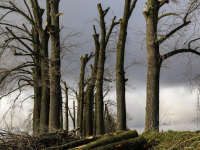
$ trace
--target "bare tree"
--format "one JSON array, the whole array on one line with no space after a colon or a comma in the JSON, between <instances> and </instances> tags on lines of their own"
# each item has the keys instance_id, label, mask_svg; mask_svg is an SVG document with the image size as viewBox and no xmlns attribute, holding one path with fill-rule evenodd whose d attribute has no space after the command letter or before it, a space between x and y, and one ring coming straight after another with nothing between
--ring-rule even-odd
<instances>
[{"instance_id":1,"label":"bare tree","mask_svg":"<svg viewBox=\"0 0 200 150\"><path fill-rule=\"evenodd\" d=\"M116 16L113 18L112 23L109 30L107 34L106 35L105 17L110 8L109 7L105 10L103 10L101 4L99 4L97 5L100 17L101 36L100 45L99 58L97 74L96 90L95 101L96 103L95 112L97 115L95 121L96 119L96 134L98 135L103 134L103 106L103 80L104 72L105 56L106 47L108 43L109 39L110 36L115 25L119 24L119 22L115 22Z\"/></svg>"},{"instance_id":2,"label":"bare tree","mask_svg":"<svg viewBox=\"0 0 200 150\"><path fill-rule=\"evenodd\" d=\"M134 0L132 3L132 0L125 0L124 10L123 17L119 22L120 22L120 27L119 38L117 46L116 67L116 81L117 107L117 131L126 130L126 111L125 92L125 82L129 79L125 79L124 64L124 58L125 48L127 33L128 22L131 15L134 9L137 2L137 0Z\"/></svg>"},{"instance_id":3,"label":"bare tree","mask_svg":"<svg viewBox=\"0 0 200 150\"><path fill-rule=\"evenodd\" d=\"M186 44L183 43L183 48L176 48L162 55L159 50L159 49L165 41L175 35L178 31L191 24L192 20L191 16L195 10L199 9L199 1L197 0L188 1L187 10L183 13L178 14L178 13L171 12L162 14L159 17L159 10L163 10L161 8L169 3L173 3L173 1L165 0L148 0L146 4L147 8L144 6L143 14L146 20L146 40L147 58L148 62L147 81L147 86L146 93L147 91L146 109L146 113L145 130L148 131L148 130L155 131L159 131L159 80L161 64L163 63L163 61L177 54L188 52L200 55L198 51L198 47L190 46L196 41L200 38L190 39L186 42L188 47L184 47ZM173 16L177 17L179 22L172 26L173 28L170 29L165 33L161 35L158 29L158 25L159 21L166 17L170 17L168 16Z\"/></svg>"}]
</instances>

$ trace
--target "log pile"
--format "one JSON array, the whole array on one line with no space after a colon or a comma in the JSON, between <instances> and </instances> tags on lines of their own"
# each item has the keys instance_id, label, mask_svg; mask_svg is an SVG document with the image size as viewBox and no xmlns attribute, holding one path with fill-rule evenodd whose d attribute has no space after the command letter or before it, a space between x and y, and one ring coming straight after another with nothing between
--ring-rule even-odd
<instances>
[{"instance_id":1,"label":"log pile","mask_svg":"<svg viewBox=\"0 0 200 150\"><path fill-rule=\"evenodd\" d=\"M80 138L75 137L74 133L78 130L76 129L67 133L63 131L44 135L36 136L38 137L31 136L27 134L20 134L22 135L13 134L9 136L9 140L7 139L1 140L0 147L1 150L5 150L9 149L16 150L20 149L23 150L66 150L68 149L73 150L86 150L90 149L95 150L130 150L128 149L135 150L146 150L147 148L147 144L146 140L142 137L139 137L139 136L136 130L129 131L125 132L111 133L93 137L93 136L80 139Z\"/></svg>"}]
</instances>

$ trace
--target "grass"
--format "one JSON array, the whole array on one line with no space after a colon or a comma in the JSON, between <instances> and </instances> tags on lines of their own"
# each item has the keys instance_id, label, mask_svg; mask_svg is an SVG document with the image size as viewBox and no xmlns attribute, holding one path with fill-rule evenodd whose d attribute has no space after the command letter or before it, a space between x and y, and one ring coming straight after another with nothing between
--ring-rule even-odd
<instances>
[{"instance_id":1,"label":"grass","mask_svg":"<svg viewBox=\"0 0 200 150\"><path fill-rule=\"evenodd\" d=\"M168 132L146 132L139 136L143 136L146 139L148 143L148 147L151 149L160 150L180 150L184 149L191 150L200 150L200 131L192 132L188 131L184 131L180 132L174 131L169 130Z\"/></svg>"}]
</instances>

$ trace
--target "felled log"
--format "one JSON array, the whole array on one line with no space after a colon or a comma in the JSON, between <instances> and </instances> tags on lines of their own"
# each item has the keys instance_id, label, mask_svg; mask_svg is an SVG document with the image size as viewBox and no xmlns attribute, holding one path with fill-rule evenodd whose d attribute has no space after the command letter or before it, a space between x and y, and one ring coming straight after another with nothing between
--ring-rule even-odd
<instances>
[{"instance_id":1,"label":"felled log","mask_svg":"<svg viewBox=\"0 0 200 150\"><path fill-rule=\"evenodd\" d=\"M60 149L65 150L71 148L77 147L88 144L89 143L95 141L103 136L105 137L108 136L113 136L119 134L124 133L124 131L119 131L121 132L110 133L106 133L108 134L101 135L94 137L86 138L79 140L73 141L69 143L63 144L65 145L57 146L49 147L43 150L49 150Z\"/></svg>"},{"instance_id":2,"label":"felled log","mask_svg":"<svg viewBox=\"0 0 200 150\"><path fill-rule=\"evenodd\" d=\"M60 146L55 146L44 149L45 150L53 150L58 149L67 150L67 149L76 147L87 144L96 140L100 138L102 136L95 136L97 137L83 139L71 142Z\"/></svg>"},{"instance_id":3,"label":"felled log","mask_svg":"<svg viewBox=\"0 0 200 150\"><path fill-rule=\"evenodd\" d=\"M138 137L134 138L122 141L109 144L103 146L97 147L93 149L90 150L145 150L147 149L146 145L147 147L147 141L143 138L145 137Z\"/></svg>"},{"instance_id":4,"label":"felled log","mask_svg":"<svg viewBox=\"0 0 200 150\"><path fill-rule=\"evenodd\" d=\"M136 130L132 130L132 131L125 132L117 135L113 135L103 136L99 139L86 145L86 146L79 148L81 150L86 150L99 147L102 146L104 146L108 144L121 141L133 138L138 137L138 134Z\"/></svg>"}]
</instances>

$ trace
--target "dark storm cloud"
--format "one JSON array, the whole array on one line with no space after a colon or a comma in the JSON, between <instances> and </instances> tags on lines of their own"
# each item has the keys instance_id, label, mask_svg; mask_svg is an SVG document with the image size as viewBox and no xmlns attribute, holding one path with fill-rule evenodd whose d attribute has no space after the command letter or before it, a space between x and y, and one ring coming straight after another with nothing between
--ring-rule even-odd
<instances>
[{"instance_id":1,"label":"dark storm cloud","mask_svg":"<svg viewBox=\"0 0 200 150\"><path fill-rule=\"evenodd\" d=\"M92 25L97 23L94 22L94 18L98 19L98 15L97 4L101 3L104 9L110 6L110 11L106 17L107 25L109 25L110 21L115 14L119 20L123 14L123 9L124 1L120 0L111 0L107 1L101 0L83 0L85 1L78 0L68 1L62 0L60 6L60 12L64 13L65 15L63 19L61 19L62 24L66 27L75 31L83 31L83 35L77 39L83 41L88 41L78 49L74 50L76 55L75 59L79 60L80 53L89 53L94 49L94 45L92 37L93 31ZM145 30L145 21L142 13L143 9L143 5L145 5L146 0L139 0L129 22L128 39L128 43L126 49L125 68L135 61L142 62L144 65L135 65L127 69L127 76L130 80L134 80L135 86L138 87L142 87L146 85L146 70L147 72L146 63L146 53L144 41L145 35L144 36ZM179 62L175 62L173 58L169 60L171 61L171 65L169 65L169 61L167 61L162 64L167 64L170 69L162 68L161 71L161 76L160 78L161 82L161 86L173 86L185 84L184 82L179 82L184 77L183 73L185 73L187 68ZM106 62L115 65L115 53L113 53L112 59ZM67 32L63 31L62 36L64 37ZM78 64L73 62L72 68ZM143 42L143 50L140 49ZM77 69L78 73L80 71Z\"/></svg>"}]
</instances>

